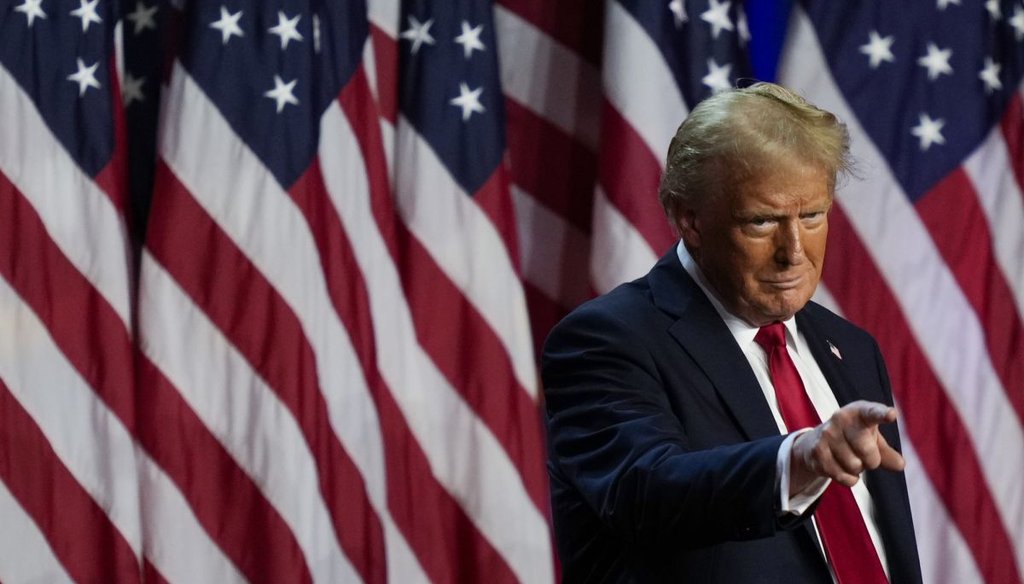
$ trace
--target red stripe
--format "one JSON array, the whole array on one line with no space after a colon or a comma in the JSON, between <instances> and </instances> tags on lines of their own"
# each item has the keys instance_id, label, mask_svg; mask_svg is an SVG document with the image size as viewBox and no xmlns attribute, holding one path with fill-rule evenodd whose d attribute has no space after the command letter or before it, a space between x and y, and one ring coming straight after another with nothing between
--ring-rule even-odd
<instances>
[{"instance_id":1,"label":"red stripe","mask_svg":"<svg viewBox=\"0 0 1024 584\"><path fill-rule=\"evenodd\" d=\"M833 251L825 256L824 277L826 284L848 318L863 325L876 336L889 368L895 396L901 405L902 425L917 451L930 480L973 554L987 582L1021 583L1012 542L1002 522L973 448L970 434L928 363L899 308L896 300L841 208L836 205L830 215L830 246Z\"/></svg>"},{"instance_id":2,"label":"red stripe","mask_svg":"<svg viewBox=\"0 0 1024 584\"><path fill-rule=\"evenodd\" d=\"M387 564L382 525L372 507L362 477L331 428L327 405L320 391L316 358L305 337L300 323L286 302L226 234L209 217L162 161L157 167L156 182L162 189L152 211L159 220L149 228L148 248L196 304L224 334L275 392L297 421L317 465L321 492L331 514L336 535L346 555L365 582L385 582Z\"/></svg>"},{"instance_id":3,"label":"red stripe","mask_svg":"<svg viewBox=\"0 0 1024 584\"><path fill-rule=\"evenodd\" d=\"M148 559L144 559L142 568L143 574L143 581L147 584L171 584L152 564Z\"/></svg>"},{"instance_id":4,"label":"red stripe","mask_svg":"<svg viewBox=\"0 0 1024 584\"><path fill-rule=\"evenodd\" d=\"M109 197L123 217L127 217L127 182L128 178L127 165L127 130L124 109L120 98L121 94L120 81L116 74L110 75L111 93L114 98L110 103L113 126L112 130L114 147L111 158L106 165L94 178L95 182ZM116 55L111 55L108 63L109 71L117 71Z\"/></svg>"},{"instance_id":5,"label":"red stripe","mask_svg":"<svg viewBox=\"0 0 1024 584\"><path fill-rule=\"evenodd\" d=\"M535 357L539 359L547 336L550 331L571 309L562 306L528 281L524 281L523 286L528 305L535 352Z\"/></svg>"},{"instance_id":6,"label":"red stripe","mask_svg":"<svg viewBox=\"0 0 1024 584\"><path fill-rule=\"evenodd\" d=\"M610 202L629 220L651 247L655 255L659 255L676 241L663 210L658 202L657 194L662 171L657 159L633 128L606 99L603 104L602 141L599 170L601 183Z\"/></svg>"},{"instance_id":7,"label":"red stripe","mask_svg":"<svg viewBox=\"0 0 1024 584\"><path fill-rule=\"evenodd\" d=\"M517 226L515 219L516 215L510 194L508 176L504 164L500 164L485 183L473 194L472 199L489 219L504 244L508 259L517 275L520 275L521 262L518 253L519 248Z\"/></svg>"},{"instance_id":8,"label":"red stripe","mask_svg":"<svg viewBox=\"0 0 1024 584\"><path fill-rule=\"evenodd\" d=\"M82 487L61 461L36 423L0 378L0 479L40 529L58 559L72 579L78 582L139 582L141 578L139 562L127 541L100 507ZM135 469L107 469L107 480L116 480L111 473L132 473Z\"/></svg>"},{"instance_id":9,"label":"red stripe","mask_svg":"<svg viewBox=\"0 0 1024 584\"><path fill-rule=\"evenodd\" d=\"M584 233L589 234L591 229L594 187L597 179L597 158L595 154L551 123L510 99L505 99L508 124L507 136L512 181L529 193L547 208Z\"/></svg>"},{"instance_id":10,"label":"red stripe","mask_svg":"<svg viewBox=\"0 0 1024 584\"><path fill-rule=\"evenodd\" d=\"M139 394L139 441L158 465L166 472L188 502L197 520L247 580L254 582L277 583L282 582L313 582L300 548L288 526L275 509L263 496L256 485L237 464L191 409L176 389L147 357L140 355L136 365L139 387L147 388ZM149 524L146 532L159 539L160 525ZM143 492L143 500L152 495Z\"/></svg>"},{"instance_id":11,"label":"red stripe","mask_svg":"<svg viewBox=\"0 0 1024 584\"><path fill-rule=\"evenodd\" d=\"M370 36L374 51L376 80L377 102L381 115L394 126L397 122L398 112L398 82L399 54L398 43L384 31L375 25L370 24Z\"/></svg>"},{"instance_id":12,"label":"red stripe","mask_svg":"<svg viewBox=\"0 0 1024 584\"><path fill-rule=\"evenodd\" d=\"M939 250L980 320L991 360L1019 420L1024 421L1024 364L1024 326L1016 309L1014 295L996 261L992 244L993 238L985 215L969 177L959 167L941 181L928 193L914 204Z\"/></svg>"},{"instance_id":13,"label":"red stripe","mask_svg":"<svg viewBox=\"0 0 1024 584\"><path fill-rule=\"evenodd\" d=\"M134 402L131 341L126 327L109 303L67 259L49 236L39 216L31 205L5 176L0 172L0 272L51 332L55 342L71 363L102 400L131 432L134 427Z\"/></svg>"},{"instance_id":14,"label":"red stripe","mask_svg":"<svg viewBox=\"0 0 1024 584\"><path fill-rule=\"evenodd\" d=\"M1001 128L1008 150L1010 165L1015 176L1019 191L1024 195L1024 106L1020 92L1014 92L1001 121Z\"/></svg>"},{"instance_id":15,"label":"red stripe","mask_svg":"<svg viewBox=\"0 0 1024 584\"><path fill-rule=\"evenodd\" d=\"M350 335L372 398L377 408L385 450L389 511L431 580L436 582L480 581L511 582L516 579L507 564L479 532L459 505L434 477L428 459L412 433L379 370L374 330L368 292L351 244L326 191L318 162L314 162L308 171L291 189L291 196L305 217L316 243L333 305Z\"/></svg>"},{"instance_id":16,"label":"red stripe","mask_svg":"<svg viewBox=\"0 0 1024 584\"><path fill-rule=\"evenodd\" d=\"M403 287L422 346L445 376L499 440L523 478L526 489L539 510L547 514L548 502L543 443L537 404L515 378L510 358L500 340L482 317L397 216L388 188L388 178L379 127L374 116L366 115L366 111L373 111L364 75L360 72L344 89L339 100L364 154L376 222L400 271Z\"/></svg>"},{"instance_id":17,"label":"red stripe","mask_svg":"<svg viewBox=\"0 0 1024 584\"><path fill-rule=\"evenodd\" d=\"M583 59L592 64L599 64L602 48L602 32L604 28L604 8L586 0L499 0L498 4L511 11L563 45L575 52Z\"/></svg>"}]
</instances>

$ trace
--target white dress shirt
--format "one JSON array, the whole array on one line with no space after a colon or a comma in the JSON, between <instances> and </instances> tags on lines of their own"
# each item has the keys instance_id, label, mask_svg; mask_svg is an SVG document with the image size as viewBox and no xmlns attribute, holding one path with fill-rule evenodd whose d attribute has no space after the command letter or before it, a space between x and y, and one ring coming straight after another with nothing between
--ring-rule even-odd
<instances>
[{"instance_id":1,"label":"white dress shirt","mask_svg":"<svg viewBox=\"0 0 1024 584\"><path fill-rule=\"evenodd\" d=\"M727 311L716 293L681 241L677 246L677 254L683 267L703 291L723 320L750 364L781 434L794 431L782 444L778 453L776 488L779 494L780 512L801 515L820 497L830 483L830 479L820 478L792 497L788 496L790 477L790 453L796 437L809 429L788 429L783 420L769 372L766 352L753 340L760 329ZM836 398L812 354L804 336L798 331L795 317L784 321L787 348L810 399L821 420L828 420L839 408ZM888 576L888 563L874 517L874 505L865 483L861 479L852 489L856 501L883 568Z\"/></svg>"}]
</instances>

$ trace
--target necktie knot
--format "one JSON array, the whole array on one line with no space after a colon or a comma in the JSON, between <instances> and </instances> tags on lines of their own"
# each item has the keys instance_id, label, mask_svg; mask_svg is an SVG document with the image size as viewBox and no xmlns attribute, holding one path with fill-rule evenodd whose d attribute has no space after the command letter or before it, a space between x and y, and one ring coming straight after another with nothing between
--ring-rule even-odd
<instances>
[{"instance_id":1,"label":"necktie knot","mask_svg":"<svg viewBox=\"0 0 1024 584\"><path fill-rule=\"evenodd\" d=\"M759 330L754 339L767 353L771 353L773 349L785 347L786 343L785 338L785 325L780 322L775 322L768 325L762 326Z\"/></svg>"}]
</instances>

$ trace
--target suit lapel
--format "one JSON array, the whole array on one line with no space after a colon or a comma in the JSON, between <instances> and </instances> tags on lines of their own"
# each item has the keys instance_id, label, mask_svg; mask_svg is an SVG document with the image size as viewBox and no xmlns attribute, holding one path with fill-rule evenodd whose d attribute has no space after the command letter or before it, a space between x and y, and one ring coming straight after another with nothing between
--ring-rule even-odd
<instances>
[{"instance_id":1,"label":"suit lapel","mask_svg":"<svg viewBox=\"0 0 1024 584\"><path fill-rule=\"evenodd\" d=\"M833 350L835 346L820 328L819 324L805 309L796 314L797 326L803 335L811 351L813 357L817 363L837 400L839 405L843 406L862 397L856 394L854 381L849 377L849 373L842 360Z\"/></svg>"},{"instance_id":2,"label":"suit lapel","mask_svg":"<svg viewBox=\"0 0 1024 584\"><path fill-rule=\"evenodd\" d=\"M669 330L670 334L710 380L747 438L751 440L779 434L774 418L748 362L724 322L699 287L683 269L673 248L652 270L648 276L654 302L660 309L676 318L676 322Z\"/></svg>"}]
</instances>

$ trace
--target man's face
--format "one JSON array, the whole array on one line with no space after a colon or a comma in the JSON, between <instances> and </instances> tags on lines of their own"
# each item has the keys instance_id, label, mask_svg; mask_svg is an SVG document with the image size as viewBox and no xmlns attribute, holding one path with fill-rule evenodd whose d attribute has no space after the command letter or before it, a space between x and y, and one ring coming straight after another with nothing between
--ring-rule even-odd
<instances>
[{"instance_id":1,"label":"man's face","mask_svg":"<svg viewBox=\"0 0 1024 584\"><path fill-rule=\"evenodd\" d=\"M702 204L698 209L684 210L678 220L680 231L696 262L730 311L755 327L790 318L807 303L815 290L821 275L828 229L827 216L832 200L827 173L814 166L783 164L768 173L727 189L732 191Z\"/></svg>"}]
</instances>

